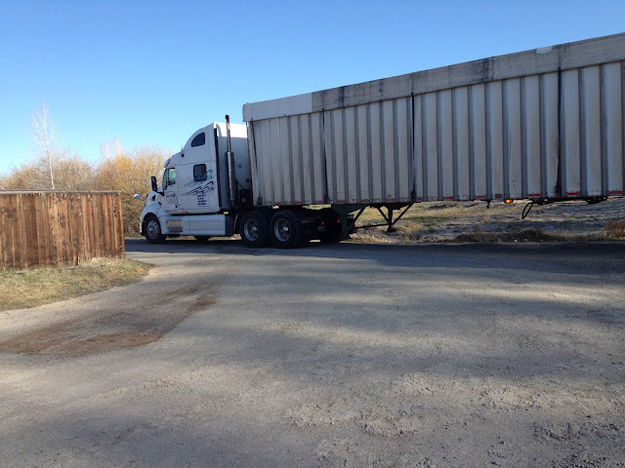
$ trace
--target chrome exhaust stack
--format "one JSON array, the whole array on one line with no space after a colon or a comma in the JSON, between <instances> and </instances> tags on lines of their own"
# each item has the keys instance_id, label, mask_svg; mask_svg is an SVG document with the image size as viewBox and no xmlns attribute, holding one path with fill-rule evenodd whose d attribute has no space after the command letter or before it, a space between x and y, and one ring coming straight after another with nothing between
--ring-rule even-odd
<instances>
[{"instance_id":1,"label":"chrome exhaust stack","mask_svg":"<svg viewBox=\"0 0 625 468\"><path fill-rule=\"evenodd\" d=\"M236 171L234 155L232 151L232 147L230 125L230 119L229 115L225 115L226 125L226 130L227 144L226 159L228 174L229 196L229 201L232 209L233 208L238 205L237 188Z\"/></svg>"}]
</instances>

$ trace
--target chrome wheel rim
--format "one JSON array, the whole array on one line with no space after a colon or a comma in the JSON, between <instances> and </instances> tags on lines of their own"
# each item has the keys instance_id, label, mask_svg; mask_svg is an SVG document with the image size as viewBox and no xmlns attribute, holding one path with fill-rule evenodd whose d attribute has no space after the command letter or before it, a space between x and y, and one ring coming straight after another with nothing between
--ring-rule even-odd
<instances>
[{"instance_id":1,"label":"chrome wheel rim","mask_svg":"<svg viewBox=\"0 0 625 468\"><path fill-rule=\"evenodd\" d=\"M152 219L153 220L148 221L146 229L148 237L151 239L156 239L160 234L160 229L159 225L157 221Z\"/></svg>"},{"instance_id":2,"label":"chrome wheel rim","mask_svg":"<svg viewBox=\"0 0 625 468\"><path fill-rule=\"evenodd\" d=\"M249 218L251 219L246 220L244 224L244 233L246 238L251 241L256 241L259 236L259 226L255 219Z\"/></svg>"},{"instance_id":3,"label":"chrome wheel rim","mask_svg":"<svg viewBox=\"0 0 625 468\"><path fill-rule=\"evenodd\" d=\"M288 220L284 218L280 218L275 222L274 227L274 235L276 239L283 243L289 240L291 236L290 231L291 226Z\"/></svg>"}]
</instances>

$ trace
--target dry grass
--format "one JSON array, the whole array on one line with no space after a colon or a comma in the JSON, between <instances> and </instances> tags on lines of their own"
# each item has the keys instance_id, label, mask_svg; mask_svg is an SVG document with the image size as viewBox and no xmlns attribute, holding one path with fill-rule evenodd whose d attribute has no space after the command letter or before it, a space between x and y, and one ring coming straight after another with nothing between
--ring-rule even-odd
<instances>
[{"instance_id":1,"label":"dry grass","mask_svg":"<svg viewBox=\"0 0 625 468\"><path fill-rule=\"evenodd\" d=\"M615 221L611 221L606 223L605 230L608 237L615 240L625 239L625 220L619 220Z\"/></svg>"},{"instance_id":2,"label":"dry grass","mask_svg":"<svg viewBox=\"0 0 625 468\"><path fill-rule=\"evenodd\" d=\"M493 202L488 210L485 202L433 202L416 204L405 214L397 225L395 233L386 233L385 227L372 228L358 231L351 236L354 242L406 243L443 242L529 242L625 240L625 223L622 219L625 212L625 198L609 200L598 204L590 205L582 201L577 201L540 206L535 205L526 219L521 220L521 213L527 202L521 201L509 205L501 202ZM359 219L358 225L384 223L383 217L376 210L368 208Z\"/></svg>"},{"instance_id":3,"label":"dry grass","mask_svg":"<svg viewBox=\"0 0 625 468\"><path fill-rule=\"evenodd\" d=\"M21 270L9 270L0 272L0 310L6 310L33 307L39 305L82 295L137 281L148 272L151 266L143 263L126 259L117 259L102 258L89 260L74 267L66 266L46 267Z\"/></svg>"}]
</instances>

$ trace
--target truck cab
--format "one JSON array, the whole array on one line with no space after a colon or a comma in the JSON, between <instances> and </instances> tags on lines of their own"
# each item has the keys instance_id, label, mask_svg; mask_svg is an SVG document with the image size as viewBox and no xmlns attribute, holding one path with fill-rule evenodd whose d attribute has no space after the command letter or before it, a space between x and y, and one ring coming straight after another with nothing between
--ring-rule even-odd
<instances>
[{"instance_id":1,"label":"truck cab","mask_svg":"<svg viewBox=\"0 0 625 468\"><path fill-rule=\"evenodd\" d=\"M246 126L239 124L213 123L194 132L180 151L165 161L162 181L159 187L153 182L153 191L146 196L145 205L141 215L141 231L148 241L155 242L161 241L168 236L190 235L202 240L212 236L231 236L234 232L236 210L242 205L251 203L251 181Z\"/></svg>"}]
</instances>

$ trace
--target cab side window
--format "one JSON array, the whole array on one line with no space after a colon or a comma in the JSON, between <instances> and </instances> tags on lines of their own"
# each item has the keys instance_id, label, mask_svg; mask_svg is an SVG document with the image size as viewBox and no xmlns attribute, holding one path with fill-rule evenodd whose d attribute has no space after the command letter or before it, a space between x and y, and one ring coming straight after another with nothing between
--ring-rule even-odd
<instances>
[{"instance_id":1,"label":"cab side window","mask_svg":"<svg viewBox=\"0 0 625 468\"><path fill-rule=\"evenodd\" d=\"M204 164L198 164L193 166L193 173L194 181L205 181L207 178L206 165Z\"/></svg>"},{"instance_id":2,"label":"cab side window","mask_svg":"<svg viewBox=\"0 0 625 468\"><path fill-rule=\"evenodd\" d=\"M163 190L165 190L168 186L173 185L175 185L176 181L176 169L174 168L170 168L165 171L163 177Z\"/></svg>"},{"instance_id":3,"label":"cab side window","mask_svg":"<svg viewBox=\"0 0 625 468\"><path fill-rule=\"evenodd\" d=\"M168 186L170 185L174 185L176 182L176 169L174 168L170 168L168 174Z\"/></svg>"},{"instance_id":4,"label":"cab side window","mask_svg":"<svg viewBox=\"0 0 625 468\"><path fill-rule=\"evenodd\" d=\"M205 143L205 133L203 132L194 137L191 143L191 147L195 147L204 145Z\"/></svg>"}]
</instances>

